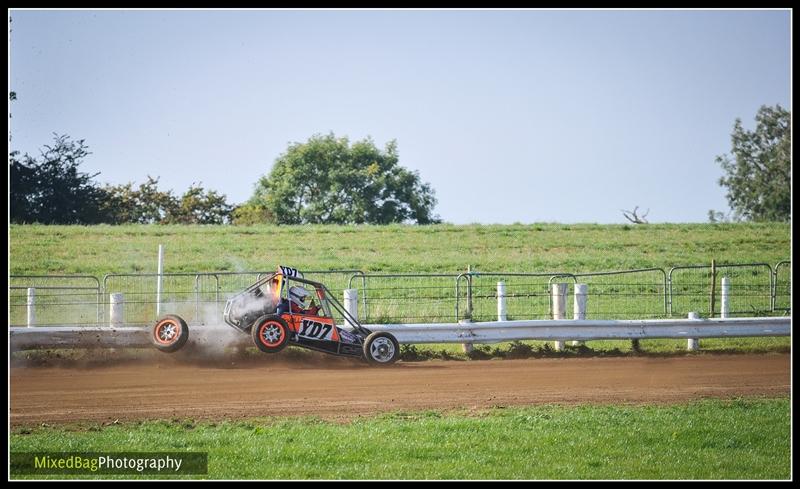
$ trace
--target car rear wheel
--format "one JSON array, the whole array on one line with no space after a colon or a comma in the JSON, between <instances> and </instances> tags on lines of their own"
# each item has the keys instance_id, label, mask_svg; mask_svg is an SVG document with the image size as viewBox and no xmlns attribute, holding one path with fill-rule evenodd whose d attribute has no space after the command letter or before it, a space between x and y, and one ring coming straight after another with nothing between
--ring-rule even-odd
<instances>
[{"instance_id":1,"label":"car rear wheel","mask_svg":"<svg viewBox=\"0 0 800 489\"><path fill-rule=\"evenodd\" d=\"M368 363L378 366L383 366L393 364L399 358L400 352L399 344L393 335L387 332L374 332L367 337L364 343L364 356Z\"/></svg>"}]
</instances>

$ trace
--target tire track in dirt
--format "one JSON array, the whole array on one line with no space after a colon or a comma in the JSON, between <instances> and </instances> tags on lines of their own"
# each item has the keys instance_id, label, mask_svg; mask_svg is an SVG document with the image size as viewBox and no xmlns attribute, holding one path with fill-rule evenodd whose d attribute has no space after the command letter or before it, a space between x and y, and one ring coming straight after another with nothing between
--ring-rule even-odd
<instances>
[{"instance_id":1,"label":"tire track in dirt","mask_svg":"<svg viewBox=\"0 0 800 489\"><path fill-rule=\"evenodd\" d=\"M782 396L790 393L790 354L744 355L701 355L670 358L646 357L620 358L593 358L403 362L389 368L371 368L347 362L308 364L272 359L235 368L189 365L167 358L153 362L103 366L98 368L70 368L52 367L12 368L10 375L11 426L84 422L102 423L151 419L240 419L267 416L312 416L342 420L362 415L398 410L449 409L481 409L497 406L591 403L638 404L679 402L703 398L731 398L743 396Z\"/></svg>"}]
</instances>

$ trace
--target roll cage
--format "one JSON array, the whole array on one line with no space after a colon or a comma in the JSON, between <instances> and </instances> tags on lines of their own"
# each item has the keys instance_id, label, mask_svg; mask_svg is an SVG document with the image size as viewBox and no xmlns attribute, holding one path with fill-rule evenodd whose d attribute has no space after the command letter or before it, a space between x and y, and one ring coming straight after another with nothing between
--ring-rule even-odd
<instances>
[{"instance_id":1,"label":"roll cage","mask_svg":"<svg viewBox=\"0 0 800 489\"><path fill-rule=\"evenodd\" d=\"M369 335L372 331L364 327L345 309L324 284L301 277L296 274L290 274L281 270L267 275L232 297L227 301L223 316L224 321L229 325L237 329L244 331L248 330L254 320L265 314L278 314L278 307L282 301L288 301L288 289L295 283L313 288L319 301L320 310L325 312L328 317L335 320L333 312L338 313L353 330L365 336ZM289 307L285 314L295 315Z\"/></svg>"}]
</instances>

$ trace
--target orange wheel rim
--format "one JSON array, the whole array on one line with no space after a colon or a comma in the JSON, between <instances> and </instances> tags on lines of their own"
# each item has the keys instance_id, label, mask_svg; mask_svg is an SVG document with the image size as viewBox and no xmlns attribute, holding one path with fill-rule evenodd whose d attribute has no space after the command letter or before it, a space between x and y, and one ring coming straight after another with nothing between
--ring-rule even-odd
<instances>
[{"instance_id":1,"label":"orange wheel rim","mask_svg":"<svg viewBox=\"0 0 800 489\"><path fill-rule=\"evenodd\" d=\"M284 339L285 335L284 329L280 323L273 321L263 323L259 326L258 335L259 341L267 347L275 347L281 344Z\"/></svg>"},{"instance_id":2,"label":"orange wheel rim","mask_svg":"<svg viewBox=\"0 0 800 489\"><path fill-rule=\"evenodd\" d=\"M176 342L180 336L181 330L180 324L171 320L166 320L157 324L154 330L154 338L157 343L164 345L170 345Z\"/></svg>"}]
</instances>

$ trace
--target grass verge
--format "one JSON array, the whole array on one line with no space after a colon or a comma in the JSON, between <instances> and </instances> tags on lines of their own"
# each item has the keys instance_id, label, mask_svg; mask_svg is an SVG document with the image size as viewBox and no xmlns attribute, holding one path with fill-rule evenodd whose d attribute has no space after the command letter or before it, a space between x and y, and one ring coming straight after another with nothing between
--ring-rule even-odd
<instances>
[{"instance_id":1,"label":"grass verge","mask_svg":"<svg viewBox=\"0 0 800 489\"><path fill-rule=\"evenodd\" d=\"M786 479L790 477L790 402L788 398L765 399L707 400L675 405L617 406L608 405L546 406L520 408L497 408L480 412L401 412L354 419L345 424L306 418L271 418L237 422L200 422L177 420L104 426L17 428L10 435L11 451L207 451L209 455L209 474L195 478L226 479Z\"/></svg>"},{"instance_id":2,"label":"grass verge","mask_svg":"<svg viewBox=\"0 0 800 489\"><path fill-rule=\"evenodd\" d=\"M790 256L790 226L785 223L734 223L729 224L654 224L638 226L583 224L478 225L386 226L215 226L161 225L78 226L10 225L9 266L11 275L60 274L90 274L155 272L158 244L165 244L165 272L272 270L280 263L306 270L358 269L368 272L460 272L471 266L474 271L598 271L710 263L713 257L719 263L742 263L765 262L771 265Z\"/></svg>"}]
</instances>

